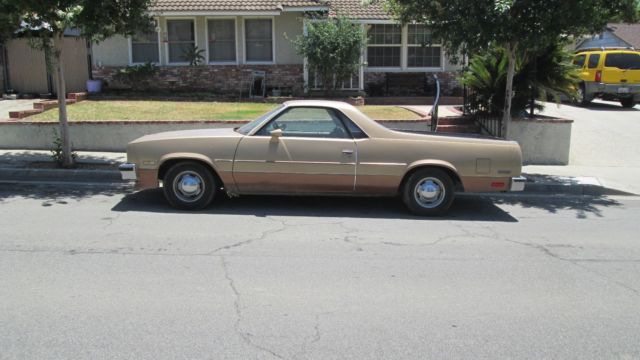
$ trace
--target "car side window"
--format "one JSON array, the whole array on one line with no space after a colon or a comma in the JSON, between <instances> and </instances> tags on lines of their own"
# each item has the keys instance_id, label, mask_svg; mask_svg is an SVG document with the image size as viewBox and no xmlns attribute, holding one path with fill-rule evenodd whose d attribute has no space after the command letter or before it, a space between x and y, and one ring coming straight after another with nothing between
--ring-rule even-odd
<instances>
[{"instance_id":1,"label":"car side window","mask_svg":"<svg viewBox=\"0 0 640 360\"><path fill-rule=\"evenodd\" d=\"M611 67L628 70L640 70L640 54L636 53L611 53L606 56L604 67Z\"/></svg>"},{"instance_id":2,"label":"car side window","mask_svg":"<svg viewBox=\"0 0 640 360\"><path fill-rule=\"evenodd\" d=\"M352 120L345 115L339 112L338 113L343 122L347 127L353 138L359 139L361 138L365 138L369 137L364 133L364 131L357 126Z\"/></svg>"},{"instance_id":3,"label":"car side window","mask_svg":"<svg viewBox=\"0 0 640 360\"><path fill-rule=\"evenodd\" d=\"M581 54L574 57L573 62L573 64L577 66L578 67L582 68L585 62L586 56L585 54Z\"/></svg>"},{"instance_id":4,"label":"car side window","mask_svg":"<svg viewBox=\"0 0 640 360\"><path fill-rule=\"evenodd\" d=\"M597 68L600 58L600 54L592 54L589 56L588 63L588 68L591 69Z\"/></svg>"},{"instance_id":5,"label":"car side window","mask_svg":"<svg viewBox=\"0 0 640 360\"><path fill-rule=\"evenodd\" d=\"M283 137L303 137L326 138L350 138L349 134L345 128L337 114L333 110L319 107L295 107L287 110L262 128L255 135L269 136L272 130L281 129Z\"/></svg>"}]
</instances>

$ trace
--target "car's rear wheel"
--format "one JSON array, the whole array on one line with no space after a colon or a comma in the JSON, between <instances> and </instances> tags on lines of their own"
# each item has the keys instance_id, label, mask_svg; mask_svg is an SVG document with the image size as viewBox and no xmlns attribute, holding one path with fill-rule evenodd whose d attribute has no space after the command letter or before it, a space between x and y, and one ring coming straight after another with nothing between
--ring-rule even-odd
<instances>
[{"instance_id":1,"label":"car's rear wheel","mask_svg":"<svg viewBox=\"0 0 640 360\"><path fill-rule=\"evenodd\" d=\"M181 162L172 166L166 173L163 180L163 189L165 197L169 204L176 208L186 210L197 210L202 209L209 205L215 196L216 190L216 182L212 173L208 168L201 164L196 162Z\"/></svg>"},{"instance_id":2,"label":"car's rear wheel","mask_svg":"<svg viewBox=\"0 0 640 360\"><path fill-rule=\"evenodd\" d=\"M435 168L425 168L417 171L410 175L402 189L403 201L410 211L417 215L430 216L442 215L449 209L453 202L454 198L454 194L453 190L454 186L453 181L449 175L443 170Z\"/></svg>"},{"instance_id":3,"label":"car's rear wheel","mask_svg":"<svg viewBox=\"0 0 640 360\"><path fill-rule=\"evenodd\" d=\"M625 98L620 100L622 107L626 108L630 108L634 107L635 103L634 98L632 97L628 98Z\"/></svg>"}]
</instances>

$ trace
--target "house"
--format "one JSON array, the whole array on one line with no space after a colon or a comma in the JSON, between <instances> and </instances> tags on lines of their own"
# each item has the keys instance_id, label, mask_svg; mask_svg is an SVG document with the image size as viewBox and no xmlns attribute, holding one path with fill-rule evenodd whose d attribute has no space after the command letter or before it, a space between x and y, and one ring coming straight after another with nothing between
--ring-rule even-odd
<instances>
[{"instance_id":1,"label":"house","mask_svg":"<svg viewBox=\"0 0 640 360\"><path fill-rule=\"evenodd\" d=\"M595 48L629 48L640 49L640 24L609 23L606 27L604 31L599 34L583 39L576 45L576 50Z\"/></svg>"},{"instance_id":2,"label":"house","mask_svg":"<svg viewBox=\"0 0 640 360\"><path fill-rule=\"evenodd\" d=\"M428 90L424 85L426 74L438 73L445 94L458 91L455 73L459 68L450 61L441 45L431 41L429 30L422 25L413 24L401 26L378 4L364 5L358 0L234 0L158 0L149 10L155 21L155 31L130 37L115 36L92 46L93 78L103 79L108 87L115 85L114 75L123 67L150 62L158 65L158 70L148 82L149 89L183 91L210 91L230 95L238 95L247 89L253 71L265 71L267 89L277 89L297 95L318 87L317 80L305 67L303 57L296 53L292 40L304 33L306 24L311 15L341 13L365 28L369 41L363 52L363 66L352 78L342 84L343 90L389 94L422 95ZM204 50L205 64L191 67L183 57L183 50L194 47Z\"/></svg>"}]
</instances>

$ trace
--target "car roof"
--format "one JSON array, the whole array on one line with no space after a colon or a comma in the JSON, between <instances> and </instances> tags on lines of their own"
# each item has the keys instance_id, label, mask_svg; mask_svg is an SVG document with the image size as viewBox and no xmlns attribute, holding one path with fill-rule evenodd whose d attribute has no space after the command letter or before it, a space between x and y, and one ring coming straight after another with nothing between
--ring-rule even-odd
<instances>
[{"instance_id":1,"label":"car roof","mask_svg":"<svg viewBox=\"0 0 640 360\"><path fill-rule=\"evenodd\" d=\"M615 49L598 49L582 50L576 53L575 55L587 54L596 53L631 53L640 54L640 51L632 49L617 48Z\"/></svg>"},{"instance_id":2,"label":"car roof","mask_svg":"<svg viewBox=\"0 0 640 360\"><path fill-rule=\"evenodd\" d=\"M286 106L291 107L309 106L328 107L338 109L350 109L354 107L352 105L342 101L324 100L292 100L282 103Z\"/></svg>"}]
</instances>

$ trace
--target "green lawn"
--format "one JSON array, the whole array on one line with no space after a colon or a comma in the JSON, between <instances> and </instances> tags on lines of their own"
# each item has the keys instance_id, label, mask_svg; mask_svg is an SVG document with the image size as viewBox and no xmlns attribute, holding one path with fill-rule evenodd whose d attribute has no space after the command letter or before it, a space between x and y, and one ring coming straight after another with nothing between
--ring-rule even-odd
<instances>
[{"instance_id":1,"label":"green lawn","mask_svg":"<svg viewBox=\"0 0 640 360\"><path fill-rule=\"evenodd\" d=\"M256 103L218 102L155 101L115 100L103 100L97 101L87 100L67 107L69 121L95 121L118 120L140 121L149 120L176 120L180 121L203 120L217 120L221 121L240 120L249 120L253 119L277 106L276 104ZM359 109L376 120L410 120L420 118L415 114L407 110L393 106L364 106ZM24 119L31 121L58 121L58 108Z\"/></svg>"}]
</instances>

